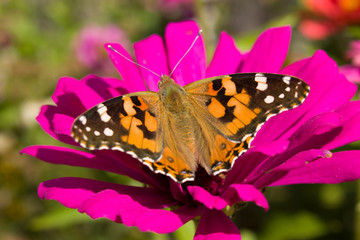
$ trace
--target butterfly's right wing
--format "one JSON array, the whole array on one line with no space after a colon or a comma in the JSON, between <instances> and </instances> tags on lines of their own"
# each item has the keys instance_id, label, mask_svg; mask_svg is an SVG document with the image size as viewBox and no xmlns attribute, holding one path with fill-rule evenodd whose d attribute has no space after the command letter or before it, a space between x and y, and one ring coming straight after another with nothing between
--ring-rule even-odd
<instances>
[{"instance_id":1,"label":"butterfly's right wing","mask_svg":"<svg viewBox=\"0 0 360 240\"><path fill-rule=\"evenodd\" d=\"M305 99L309 92L309 86L304 82L296 77L278 74L262 73L241 73L210 78L191 83L184 87L191 99L195 112L194 117L198 119L199 124L204 131L204 135L209 146L210 154L205 151L202 153L204 161L199 163L215 175L219 173L228 171L232 168L235 159L242 154L249 148L254 137L264 123L271 117L283 111L292 109L301 104ZM219 133L215 137L210 135L213 132Z\"/></svg>"},{"instance_id":2,"label":"butterfly's right wing","mask_svg":"<svg viewBox=\"0 0 360 240\"><path fill-rule=\"evenodd\" d=\"M309 86L302 80L292 76L278 74L262 73L241 73L210 78L191 83L184 87L186 91L190 94L195 103L194 107L204 109L204 114L208 121L218 129L223 136L232 141L237 142L241 142L249 135L255 135L261 125L269 118L283 111L292 109L302 104L309 92Z\"/></svg>"}]
</instances>

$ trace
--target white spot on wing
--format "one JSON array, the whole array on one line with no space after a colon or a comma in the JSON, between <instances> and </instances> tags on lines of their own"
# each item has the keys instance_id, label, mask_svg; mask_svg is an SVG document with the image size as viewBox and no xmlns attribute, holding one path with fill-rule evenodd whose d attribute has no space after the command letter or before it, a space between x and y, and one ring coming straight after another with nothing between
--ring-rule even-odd
<instances>
[{"instance_id":1,"label":"white spot on wing","mask_svg":"<svg viewBox=\"0 0 360 240\"><path fill-rule=\"evenodd\" d=\"M84 126L87 122L87 118L85 116L81 116L79 119L79 120Z\"/></svg>"},{"instance_id":2,"label":"white spot on wing","mask_svg":"<svg viewBox=\"0 0 360 240\"><path fill-rule=\"evenodd\" d=\"M285 95L283 93L279 95L279 99L280 97L281 99L285 97Z\"/></svg>"},{"instance_id":3,"label":"white spot on wing","mask_svg":"<svg viewBox=\"0 0 360 240\"><path fill-rule=\"evenodd\" d=\"M261 91L265 91L268 87L267 81L267 77L266 77L261 73L256 73L255 75L255 79L254 79L258 84L256 88L257 89Z\"/></svg>"},{"instance_id":4,"label":"white spot on wing","mask_svg":"<svg viewBox=\"0 0 360 240\"><path fill-rule=\"evenodd\" d=\"M114 132L114 131L109 128L105 128L104 131L104 133L105 135L111 137L109 136L113 136Z\"/></svg>"},{"instance_id":5,"label":"white spot on wing","mask_svg":"<svg viewBox=\"0 0 360 240\"><path fill-rule=\"evenodd\" d=\"M120 146L115 146L111 148L113 150L124 151Z\"/></svg>"},{"instance_id":6,"label":"white spot on wing","mask_svg":"<svg viewBox=\"0 0 360 240\"><path fill-rule=\"evenodd\" d=\"M98 149L100 150L104 150L109 149L109 146L105 145L101 145Z\"/></svg>"},{"instance_id":7,"label":"white spot on wing","mask_svg":"<svg viewBox=\"0 0 360 240\"><path fill-rule=\"evenodd\" d=\"M95 136L100 136L100 132L95 130L94 133Z\"/></svg>"},{"instance_id":8,"label":"white spot on wing","mask_svg":"<svg viewBox=\"0 0 360 240\"><path fill-rule=\"evenodd\" d=\"M270 104L270 103L274 102L274 97L270 95L269 95L264 99L265 103Z\"/></svg>"},{"instance_id":9,"label":"white spot on wing","mask_svg":"<svg viewBox=\"0 0 360 240\"><path fill-rule=\"evenodd\" d=\"M263 76L264 75L259 76L255 75L255 81L258 82L266 83L267 81L267 77Z\"/></svg>"},{"instance_id":10,"label":"white spot on wing","mask_svg":"<svg viewBox=\"0 0 360 240\"><path fill-rule=\"evenodd\" d=\"M101 115L101 120L104 122L109 122L111 118L107 113L103 113L105 114Z\"/></svg>"},{"instance_id":11,"label":"white spot on wing","mask_svg":"<svg viewBox=\"0 0 360 240\"><path fill-rule=\"evenodd\" d=\"M262 82L258 82L258 84L256 88L257 89L261 91L265 91L268 87L268 85L267 84Z\"/></svg>"},{"instance_id":12,"label":"white spot on wing","mask_svg":"<svg viewBox=\"0 0 360 240\"><path fill-rule=\"evenodd\" d=\"M107 107L103 104L99 104L98 107L97 111L100 116L100 117L103 122L107 122L110 121L111 117L107 114Z\"/></svg>"},{"instance_id":13,"label":"white spot on wing","mask_svg":"<svg viewBox=\"0 0 360 240\"><path fill-rule=\"evenodd\" d=\"M284 76L283 78L283 82L289 85L290 83L291 77L289 76Z\"/></svg>"}]
</instances>

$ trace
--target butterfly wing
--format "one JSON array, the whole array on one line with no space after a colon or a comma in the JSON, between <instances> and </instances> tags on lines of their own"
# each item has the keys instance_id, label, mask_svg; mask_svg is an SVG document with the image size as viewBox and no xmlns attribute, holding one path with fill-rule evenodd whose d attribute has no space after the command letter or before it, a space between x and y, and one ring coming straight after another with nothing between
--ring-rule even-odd
<instances>
[{"instance_id":1,"label":"butterfly wing","mask_svg":"<svg viewBox=\"0 0 360 240\"><path fill-rule=\"evenodd\" d=\"M246 151L250 146L251 141L266 120L275 115L283 111L291 109L301 104L305 99L309 91L309 86L301 80L295 77L285 75L261 73L243 73L223 76L206 79L189 84L184 87L186 91L190 94L194 108L201 112L202 117L201 122L206 122L205 126L212 125L218 132L219 136L217 137L216 144L209 143L211 147L210 151L217 154L210 154L210 160L206 163L214 175L215 174L231 169L234 159Z\"/></svg>"},{"instance_id":2,"label":"butterfly wing","mask_svg":"<svg viewBox=\"0 0 360 240\"><path fill-rule=\"evenodd\" d=\"M99 104L85 112L76 119L73 124L71 133L74 139L83 147L93 150L109 149L122 151L126 152L142 161L146 160L152 162L157 160L161 157L163 150L163 137L159 121L158 102L159 101L158 94L153 92L140 92L138 93L128 94L111 99Z\"/></svg>"},{"instance_id":3,"label":"butterfly wing","mask_svg":"<svg viewBox=\"0 0 360 240\"><path fill-rule=\"evenodd\" d=\"M81 115L74 121L71 133L73 137L81 146L90 150L98 150L107 149L123 151L138 159L156 173L160 173L171 177L174 181L181 182L189 181L194 179L194 172L182 157L174 151L172 146L176 145L176 141L172 135L168 133L169 127L164 119L167 119L165 113L161 109L158 94L153 92L139 92L121 96L105 101L90 109ZM168 138L172 138L173 142L169 142Z\"/></svg>"}]
</instances>

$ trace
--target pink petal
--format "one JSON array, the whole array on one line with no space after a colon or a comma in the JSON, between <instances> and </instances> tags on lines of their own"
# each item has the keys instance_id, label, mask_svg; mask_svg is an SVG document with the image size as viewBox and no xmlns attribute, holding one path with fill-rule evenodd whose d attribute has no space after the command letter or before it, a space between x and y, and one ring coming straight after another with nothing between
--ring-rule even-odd
<instances>
[{"instance_id":1,"label":"pink petal","mask_svg":"<svg viewBox=\"0 0 360 240\"><path fill-rule=\"evenodd\" d=\"M283 64L287 55L288 50L290 42L291 32L291 28L288 26L282 27L268 29L259 36L250 52L248 54L245 60L243 66L239 70L242 72L260 72L275 73L279 71Z\"/></svg>"},{"instance_id":2,"label":"pink petal","mask_svg":"<svg viewBox=\"0 0 360 240\"><path fill-rule=\"evenodd\" d=\"M79 212L84 212L94 219L104 217L116 222L123 223L127 226L137 226L142 231L152 231L158 233L169 233L174 231L190 220L197 216L200 212L200 208L198 207L193 208L186 206L181 207L173 211L171 211L160 209L152 209L144 206L135 199L133 199L131 195L123 194L117 192L109 189L98 193L92 197L87 199L79 208Z\"/></svg>"},{"instance_id":3,"label":"pink petal","mask_svg":"<svg viewBox=\"0 0 360 240\"><path fill-rule=\"evenodd\" d=\"M323 146L324 149L333 149L347 144L356 141L360 140L360 101L353 101L335 110L341 116L342 120L342 125L336 138L335 138L330 142Z\"/></svg>"},{"instance_id":4,"label":"pink petal","mask_svg":"<svg viewBox=\"0 0 360 240\"><path fill-rule=\"evenodd\" d=\"M54 130L57 134L68 135L66 136L71 136L71 130L74 119L74 118L67 115L62 114L58 113L55 113L53 116L52 122Z\"/></svg>"},{"instance_id":5,"label":"pink petal","mask_svg":"<svg viewBox=\"0 0 360 240\"><path fill-rule=\"evenodd\" d=\"M134 63L130 62L121 56L117 53L108 48L107 46L110 45L117 51L123 55L127 58L132 60L132 58L127 51L119 44L115 43L111 43L109 44L105 44L105 48L107 51L109 55L115 66L119 72L123 80L126 85L129 92L146 91L147 89L144 80L143 80L138 68Z\"/></svg>"},{"instance_id":6,"label":"pink petal","mask_svg":"<svg viewBox=\"0 0 360 240\"><path fill-rule=\"evenodd\" d=\"M215 51L214 56L208 68L206 73L206 77L212 77L217 76L234 73L237 73L237 70L243 59L243 56L237 48L234 41L232 37L225 32L222 32L220 36L219 42Z\"/></svg>"},{"instance_id":7,"label":"pink petal","mask_svg":"<svg viewBox=\"0 0 360 240\"><path fill-rule=\"evenodd\" d=\"M268 210L268 204L266 199L262 193L251 185L243 184L231 184L221 196L215 196L211 194L203 188L199 186L189 186L188 189L189 193L192 195L194 200L204 204L207 208L212 209L220 210L225 208L226 206L235 204L241 202L246 202L250 201L254 202L259 206L265 208L265 210Z\"/></svg>"},{"instance_id":8,"label":"pink petal","mask_svg":"<svg viewBox=\"0 0 360 240\"><path fill-rule=\"evenodd\" d=\"M300 127L289 139L291 143L289 148L301 147L298 151L314 148L318 148L323 149L325 144L329 143L339 135L339 131L335 130L341 126L342 122L341 116L334 112L326 112L328 113L323 113L316 116L309 120Z\"/></svg>"},{"instance_id":9,"label":"pink petal","mask_svg":"<svg viewBox=\"0 0 360 240\"><path fill-rule=\"evenodd\" d=\"M360 166L359 162L360 156L360 151L346 151L342 152L333 153L331 157L324 158L320 158L307 164L303 167L290 171L287 175L276 181L271 184L271 186L287 185L294 184L318 183L331 184L339 183L349 181L354 181L360 178Z\"/></svg>"},{"instance_id":10,"label":"pink petal","mask_svg":"<svg viewBox=\"0 0 360 240\"><path fill-rule=\"evenodd\" d=\"M168 65L166 52L163 40L159 35L154 35L147 38L134 44L135 55L138 63L146 67L154 72L159 75L169 75L169 69ZM150 91L158 91L158 84L160 77L155 75L146 69L140 68L140 71L143 77L146 81Z\"/></svg>"},{"instance_id":11,"label":"pink petal","mask_svg":"<svg viewBox=\"0 0 360 240\"><path fill-rule=\"evenodd\" d=\"M305 151L297 154L286 161L282 161L283 163L272 169L270 168L265 169L269 172L258 176L261 176L253 183L257 188L261 189L271 184L271 183L280 179L284 176L290 171L299 168L305 167L308 163L313 161L321 157L324 158L331 152L327 151L314 149L312 150Z\"/></svg>"},{"instance_id":12,"label":"pink petal","mask_svg":"<svg viewBox=\"0 0 360 240\"><path fill-rule=\"evenodd\" d=\"M202 212L201 218L195 235L194 240L241 240L241 236L239 231L236 226L222 211L216 210L212 210L204 208Z\"/></svg>"},{"instance_id":13,"label":"pink petal","mask_svg":"<svg viewBox=\"0 0 360 240\"><path fill-rule=\"evenodd\" d=\"M337 138L341 124L341 116L334 112L327 112L314 117L309 120L294 133L289 139L290 143L285 151L281 154L272 158L268 158L251 171L251 173L246 177L247 181L253 183L252 181L260 177L267 172L272 169L286 162L296 154L302 151L306 151L310 149L327 149L323 146ZM258 187L259 189L262 187Z\"/></svg>"},{"instance_id":14,"label":"pink petal","mask_svg":"<svg viewBox=\"0 0 360 240\"><path fill-rule=\"evenodd\" d=\"M180 184L174 181L170 181L170 191L173 197L180 202L189 202L191 200L187 191L183 189L186 187L184 187Z\"/></svg>"},{"instance_id":15,"label":"pink petal","mask_svg":"<svg viewBox=\"0 0 360 240\"><path fill-rule=\"evenodd\" d=\"M89 179L70 177L64 177L50 180L44 182L39 185L38 192L39 197L46 200L55 200L59 202L63 205L70 208L79 208L83 206L84 202L102 192L110 189L117 195L122 195L131 196L132 201L137 202L139 205L152 208L162 208L171 206L176 203L169 193L152 188L135 187L100 181Z\"/></svg>"},{"instance_id":16,"label":"pink petal","mask_svg":"<svg viewBox=\"0 0 360 240\"><path fill-rule=\"evenodd\" d=\"M33 156L42 160L49 163L83 167L97 169L112 172L119 174L124 174L124 171L120 169L122 166L117 163L105 158L101 158L89 153L73 149L63 147L51 146L30 146L22 149L20 153L24 153Z\"/></svg>"},{"instance_id":17,"label":"pink petal","mask_svg":"<svg viewBox=\"0 0 360 240\"><path fill-rule=\"evenodd\" d=\"M194 200L199 202L203 204L205 206L210 209L215 209L220 210L224 208L228 205L227 202L218 196L215 196L211 194L203 188L199 186L189 186L188 189L188 191L192 196Z\"/></svg>"},{"instance_id":18,"label":"pink petal","mask_svg":"<svg viewBox=\"0 0 360 240\"><path fill-rule=\"evenodd\" d=\"M121 95L129 93L130 92L126 89L127 87L124 81L120 79L114 78L101 78L94 75L90 75L86 77L81 80L89 87L95 91L100 95L102 99L106 100Z\"/></svg>"},{"instance_id":19,"label":"pink petal","mask_svg":"<svg viewBox=\"0 0 360 240\"><path fill-rule=\"evenodd\" d=\"M261 145L257 146L253 146L243 155L237 159L232 170L227 173L226 179L224 184L226 188L227 187L234 183L241 183L250 176L255 173L259 173L257 169L261 169L262 163L270 158L268 157L284 152L287 148L290 142L286 141L275 141L268 144Z\"/></svg>"},{"instance_id":20,"label":"pink petal","mask_svg":"<svg viewBox=\"0 0 360 240\"><path fill-rule=\"evenodd\" d=\"M270 208L269 207L268 203L264 195L257 189L254 186L246 184L231 184L222 195L221 198L225 200L227 203L227 205L232 205L241 202L253 202L260 207L264 208L266 211Z\"/></svg>"},{"instance_id":21,"label":"pink petal","mask_svg":"<svg viewBox=\"0 0 360 240\"><path fill-rule=\"evenodd\" d=\"M59 79L56 89L52 97L53 101L57 104L58 107L65 111L71 116L75 118L86 110L105 100L100 97L96 91L87 86L81 81L72 78L66 77L62 77L64 78Z\"/></svg>"},{"instance_id":22,"label":"pink petal","mask_svg":"<svg viewBox=\"0 0 360 240\"><path fill-rule=\"evenodd\" d=\"M125 171L124 175L126 175L138 181L159 189L168 190L169 188L170 178L166 176L161 174L157 174L152 171L147 167L139 163L139 160L134 158L125 152L121 152L116 150L98 150L93 153L99 157L109 159L118 162L122 167Z\"/></svg>"},{"instance_id":23,"label":"pink petal","mask_svg":"<svg viewBox=\"0 0 360 240\"><path fill-rule=\"evenodd\" d=\"M78 145L69 134L69 131L71 127L67 130L65 126L71 126L72 123L74 119L65 114L57 107L49 105L45 105L43 106L42 106L39 114L36 119L45 132L47 133L56 139L65 143L73 145ZM53 122L58 120L62 118L65 122L61 123L61 122L55 126ZM60 126L60 129L55 128Z\"/></svg>"},{"instance_id":24,"label":"pink petal","mask_svg":"<svg viewBox=\"0 0 360 240\"><path fill-rule=\"evenodd\" d=\"M166 48L168 51L168 58L171 71L179 61L184 55L191 45L191 44L200 30L198 26L195 21L182 21L184 22L171 23L167 25L165 32L165 36ZM206 59L204 43L202 36L201 35L192 48L189 52L184 58L179 65L177 69L173 72L172 78L179 84L183 86L187 84L204 78L206 74Z\"/></svg>"},{"instance_id":25,"label":"pink petal","mask_svg":"<svg viewBox=\"0 0 360 240\"><path fill-rule=\"evenodd\" d=\"M90 168L102 170L112 172L119 174L128 176L140 182L147 184L151 186L161 187L156 183L155 179L152 179L139 165L137 160L133 158L129 155L125 153L120 152L116 152L116 158L112 157L108 155L104 156L94 155L94 154L72 149L62 147L50 146L31 146L24 148L21 152L35 157L47 162L57 164Z\"/></svg>"}]
</instances>

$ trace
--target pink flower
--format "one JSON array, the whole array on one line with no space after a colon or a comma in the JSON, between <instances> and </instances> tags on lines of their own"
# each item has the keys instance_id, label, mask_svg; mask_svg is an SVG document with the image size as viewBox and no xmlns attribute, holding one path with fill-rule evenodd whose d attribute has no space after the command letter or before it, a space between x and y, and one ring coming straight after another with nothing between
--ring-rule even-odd
<instances>
[{"instance_id":1,"label":"pink flower","mask_svg":"<svg viewBox=\"0 0 360 240\"><path fill-rule=\"evenodd\" d=\"M346 76L348 80L354 83L360 83L360 40L356 40L356 41L351 42L349 52L348 50L347 55L346 57L352 61L352 64L345 65L340 67L340 72Z\"/></svg>"},{"instance_id":2,"label":"pink flower","mask_svg":"<svg viewBox=\"0 0 360 240\"><path fill-rule=\"evenodd\" d=\"M333 34L343 28L351 24L360 23L360 0L302 0L309 11L309 14L306 14L299 27L301 32L308 38L316 40L323 39Z\"/></svg>"},{"instance_id":3,"label":"pink flower","mask_svg":"<svg viewBox=\"0 0 360 240\"><path fill-rule=\"evenodd\" d=\"M79 62L85 66L90 69L107 73L112 67L111 63L106 55L106 51L104 51L103 46L108 41L119 43L123 45L127 50L130 45L128 38L124 32L120 29L113 25L101 26L93 25L84 27L76 37L74 45L75 49L76 57Z\"/></svg>"},{"instance_id":4,"label":"pink flower","mask_svg":"<svg viewBox=\"0 0 360 240\"><path fill-rule=\"evenodd\" d=\"M288 26L269 29L260 35L249 53L241 53L236 47L232 38L225 32L221 33L218 45L210 65L206 65L205 47L202 39L196 42L193 48L179 66L173 77L177 83L183 85L203 78L224 74L244 72L263 72L287 74L299 77L308 83L311 88L309 96L303 104L295 109L282 113L266 122L252 143L252 148L237 160L232 170L227 173L225 180L219 177L214 177L198 171L195 182L179 184L160 174L155 174L132 157L122 152L105 150L87 152L75 149L55 146L29 146L21 151L47 162L98 169L128 176L146 185L148 187L136 187L75 177L66 177L46 181L40 184L38 191L40 198L48 200L56 200L65 206L87 214L94 219L104 217L127 226L136 226L142 231L152 231L158 233L171 233L187 222L200 215L200 219L194 239L198 240L240 239L240 233L235 225L222 210L228 205L232 206L242 202L253 202L266 210L270 207L261 191L264 187L294 184L315 183L325 183L330 184L357 180L360 176L360 151L346 151L331 153L330 150L360 139L360 101L350 101L356 91L356 86L348 81L340 74L335 62L322 51L318 51L311 57L282 68L289 46L291 30ZM110 56L124 80L105 78L90 75L79 81L68 77L61 78L52 97L56 106L49 105L43 106L37 119L44 130L56 139L74 146L78 146L70 136L70 129L75 118L85 110L105 100L125 93L149 89L156 91L158 78L149 72L136 66L109 50ZM164 40L159 35L154 35L134 45L135 54L138 62L160 74L168 74L187 49L199 29L195 22L170 23L166 28ZM111 44L115 49L127 56L130 56L119 44Z\"/></svg>"}]
</instances>

